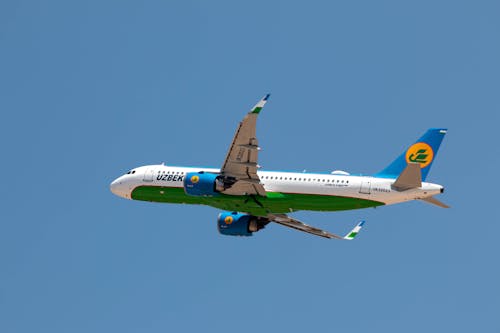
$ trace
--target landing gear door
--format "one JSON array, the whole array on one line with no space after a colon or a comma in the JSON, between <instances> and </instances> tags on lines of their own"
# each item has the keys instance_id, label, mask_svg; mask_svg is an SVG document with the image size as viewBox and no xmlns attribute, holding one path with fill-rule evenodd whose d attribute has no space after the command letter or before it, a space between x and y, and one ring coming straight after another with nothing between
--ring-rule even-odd
<instances>
[{"instance_id":1,"label":"landing gear door","mask_svg":"<svg viewBox=\"0 0 500 333\"><path fill-rule=\"evenodd\" d=\"M371 186L371 180L362 180L360 188L359 193L366 194L370 194Z\"/></svg>"},{"instance_id":2,"label":"landing gear door","mask_svg":"<svg viewBox=\"0 0 500 333\"><path fill-rule=\"evenodd\" d=\"M145 170L143 181L148 182L152 182L153 180L154 174L154 170L155 169L149 168Z\"/></svg>"}]
</instances>

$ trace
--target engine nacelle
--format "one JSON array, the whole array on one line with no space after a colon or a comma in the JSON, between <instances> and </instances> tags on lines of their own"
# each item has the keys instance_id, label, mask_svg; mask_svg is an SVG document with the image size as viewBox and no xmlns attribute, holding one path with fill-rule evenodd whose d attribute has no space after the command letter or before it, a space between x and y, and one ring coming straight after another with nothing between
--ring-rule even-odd
<instances>
[{"instance_id":1,"label":"engine nacelle","mask_svg":"<svg viewBox=\"0 0 500 333\"><path fill-rule=\"evenodd\" d=\"M218 179L219 175L211 173L206 173L202 171L200 172L195 172L187 173L183 183L186 194L193 196L215 196L219 195L218 190L218 186L220 186Z\"/></svg>"},{"instance_id":2,"label":"engine nacelle","mask_svg":"<svg viewBox=\"0 0 500 333\"><path fill-rule=\"evenodd\" d=\"M234 212L224 212L219 214L218 219L218 230L221 234L225 235L238 236L252 236L252 233L264 228L269 221L267 219L254 216L246 214Z\"/></svg>"}]
</instances>

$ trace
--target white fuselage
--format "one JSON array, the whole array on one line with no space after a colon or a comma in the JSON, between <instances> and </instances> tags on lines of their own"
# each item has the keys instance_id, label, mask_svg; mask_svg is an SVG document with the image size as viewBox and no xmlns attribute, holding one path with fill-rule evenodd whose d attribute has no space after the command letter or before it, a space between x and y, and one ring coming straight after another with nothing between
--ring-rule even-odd
<instances>
[{"instance_id":1,"label":"white fuselage","mask_svg":"<svg viewBox=\"0 0 500 333\"><path fill-rule=\"evenodd\" d=\"M334 173L328 174L273 171L259 171L258 175L262 184L267 192L274 192L347 197L365 199L380 202L388 205L412 200L428 198L443 192L443 186L436 184L423 182L421 187L404 191L398 191L392 188L395 179L389 178L381 178L370 176L357 176L344 173ZM220 169L195 167L177 167L162 165L149 165L136 168L113 181L111 185L111 190L114 194L131 200L131 194L135 187L144 186L173 187L182 188L185 173L203 171L213 173L218 173Z\"/></svg>"}]
</instances>

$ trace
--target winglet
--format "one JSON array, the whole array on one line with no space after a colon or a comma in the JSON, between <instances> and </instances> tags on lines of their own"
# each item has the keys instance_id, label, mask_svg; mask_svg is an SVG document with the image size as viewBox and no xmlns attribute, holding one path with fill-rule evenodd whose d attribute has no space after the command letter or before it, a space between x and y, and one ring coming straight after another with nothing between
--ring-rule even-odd
<instances>
[{"instance_id":1,"label":"winglet","mask_svg":"<svg viewBox=\"0 0 500 333\"><path fill-rule=\"evenodd\" d=\"M365 222L364 220L360 222L352 229L352 231L347 234L347 235L343 237L343 239L348 240L353 240L357 235L360 231Z\"/></svg>"},{"instance_id":2,"label":"winglet","mask_svg":"<svg viewBox=\"0 0 500 333\"><path fill-rule=\"evenodd\" d=\"M257 114L260 113L260 112L266 103L268 99L270 96L270 94L268 94L262 98L252 109L250 112L251 113Z\"/></svg>"}]
</instances>

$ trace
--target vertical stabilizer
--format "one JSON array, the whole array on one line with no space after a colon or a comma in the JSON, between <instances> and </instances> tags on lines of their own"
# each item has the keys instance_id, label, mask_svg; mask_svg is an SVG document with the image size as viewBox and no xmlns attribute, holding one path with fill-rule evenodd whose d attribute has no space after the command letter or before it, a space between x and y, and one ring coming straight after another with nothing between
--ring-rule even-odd
<instances>
[{"instance_id":1,"label":"vertical stabilizer","mask_svg":"<svg viewBox=\"0 0 500 333\"><path fill-rule=\"evenodd\" d=\"M382 177L397 178L405 169L409 163L419 163L420 165L422 176L422 181L425 181L428 173L437 155L438 150L447 130L442 128L434 128L430 129L412 145L405 150L402 154L387 167L375 176Z\"/></svg>"}]
</instances>

